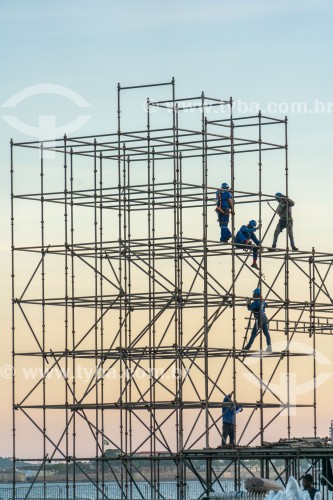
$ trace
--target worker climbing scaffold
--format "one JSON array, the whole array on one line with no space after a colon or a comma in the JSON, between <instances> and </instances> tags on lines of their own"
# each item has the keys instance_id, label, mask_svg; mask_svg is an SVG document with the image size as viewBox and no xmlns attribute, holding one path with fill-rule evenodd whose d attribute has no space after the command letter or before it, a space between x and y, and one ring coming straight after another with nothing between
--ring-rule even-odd
<instances>
[{"instance_id":1,"label":"worker climbing scaffold","mask_svg":"<svg viewBox=\"0 0 333 500\"><path fill-rule=\"evenodd\" d=\"M265 313L265 309L267 305L265 301L261 297L261 288L256 288L253 292L253 300L247 297L247 307L253 314L255 319L255 323L252 330L251 336L249 341L243 350L249 350L253 343L260 330L262 330L266 338L267 344L266 352L272 352L271 340L269 332L268 327L267 317Z\"/></svg>"},{"instance_id":2,"label":"worker climbing scaffold","mask_svg":"<svg viewBox=\"0 0 333 500\"><path fill-rule=\"evenodd\" d=\"M252 268L259 269L257 264L258 254L258 247L260 246L260 242L254 233L258 229L256 220L250 220L248 224L242 226L236 234L235 239L235 246L243 248L244 250L253 249L253 262L251 265Z\"/></svg>"}]
</instances>

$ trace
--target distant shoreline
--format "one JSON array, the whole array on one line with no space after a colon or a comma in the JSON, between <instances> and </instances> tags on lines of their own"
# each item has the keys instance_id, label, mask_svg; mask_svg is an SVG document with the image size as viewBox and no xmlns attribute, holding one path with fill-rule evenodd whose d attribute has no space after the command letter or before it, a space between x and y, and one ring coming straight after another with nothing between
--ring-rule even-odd
<instances>
[{"instance_id":1,"label":"distant shoreline","mask_svg":"<svg viewBox=\"0 0 333 500\"><path fill-rule=\"evenodd\" d=\"M47 483L60 484L66 483L66 474L46 475L45 477L41 474L37 479L31 478L31 480L20 477L16 477L16 484L29 485L34 481L35 484L43 484L43 482ZM75 474L75 482L91 484L96 481L96 472L91 472L84 474ZM174 471L160 471L159 476L159 482L172 482L176 481ZM112 474L108 472L104 473L104 482L112 483L117 481L121 481L121 474L117 471ZM229 481L233 480L232 471L224 471L222 480ZM197 481L195 474L188 470L187 477L187 482L192 481ZM133 480L136 482L143 482L142 477L139 473L135 472L133 474ZM5 479L0 480L0 484L12 484L12 476L11 474ZM250 477L251 473L244 473L244 479ZM102 482L103 475L100 473L98 476L99 481ZM222 467L221 470L216 469L216 473L222 472ZM149 471L142 471L148 474ZM73 482L69 480L68 483Z\"/></svg>"}]
</instances>

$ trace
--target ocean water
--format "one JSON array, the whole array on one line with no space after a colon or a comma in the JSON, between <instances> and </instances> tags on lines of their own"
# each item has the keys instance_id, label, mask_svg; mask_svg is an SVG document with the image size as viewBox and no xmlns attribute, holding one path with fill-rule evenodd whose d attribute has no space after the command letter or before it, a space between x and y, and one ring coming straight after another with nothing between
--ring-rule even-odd
<instances>
[{"instance_id":1,"label":"ocean water","mask_svg":"<svg viewBox=\"0 0 333 500\"><path fill-rule=\"evenodd\" d=\"M33 486L29 485L16 485L15 498L13 495L13 489L11 485L0 485L0 500L24 499L31 500L64 500L68 499L85 500L95 500L110 499L114 500L131 499L141 499L150 500L152 497L150 484L143 482L137 482L122 496L120 486L115 482L106 482L103 489L101 484L98 491L94 484L84 483L77 483L74 487L71 483L67 489L65 483L54 483L46 484L45 489L43 485L37 484ZM161 482L155 498L159 500L177 500L177 488L175 482ZM205 492L204 488L199 481L188 481L186 487L186 500L197 500ZM214 484L213 489L215 493L229 492L233 491L233 485L232 481L220 481L220 484Z\"/></svg>"},{"instance_id":2,"label":"ocean water","mask_svg":"<svg viewBox=\"0 0 333 500\"><path fill-rule=\"evenodd\" d=\"M66 500L70 499L81 500L132 500L136 499L147 500L177 500L177 491L176 482L160 482L158 492L155 497L151 495L151 489L149 484L144 482L136 482L137 488L132 485L132 491L124 491L122 496L119 486L116 482L108 482L104 484L104 489L100 488L99 493L93 484L85 483L77 483L74 487L71 483L67 489L65 483L52 483L45 486L38 484L33 486L25 485L17 485L14 498L12 486L7 484L0 485L0 500L16 500L20 499L35 500ZM204 489L199 481L187 481L185 496L186 500L198 500L206 497ZM233 482L229 481L222 481L213 485L212 499L216 493L216 499L223 493L230 493L234 491ZM333 492L324 491L323 500L333 500ZM239 499L246 500L255 500L257 499L249 494L246 494L239 497ZM230 499L234 498L232 494L226 498ZM259 494L257 500L262 500L262 498ZM244 485L240 488L244 493Z\"/></svg>"}]
</instances>

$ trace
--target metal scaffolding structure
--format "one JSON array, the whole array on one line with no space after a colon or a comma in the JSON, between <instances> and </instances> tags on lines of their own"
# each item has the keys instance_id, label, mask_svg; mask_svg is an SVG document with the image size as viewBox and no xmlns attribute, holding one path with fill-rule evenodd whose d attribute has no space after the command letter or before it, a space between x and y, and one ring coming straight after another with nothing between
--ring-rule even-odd
<instances>
[{"instance_id":1,"label":"metal scaffolding structure","mask_svg":"<svg viewBox=\"0 0 333 500\"><path fill-rule=\"evenodd\" d=\"M257 113L247 116L233 114L233 99L221 100L205 96L178 99L174 80L163 84L126 87L119 86L116 133L11 144L12 230L12 273L13 419L14 466L20 460L40 463L34 482L42 480L46 490L48 464L63 463L68 498L76 498L76 483L84 478L94 486L96 498L108 498L107 482L116 481L120 498L166 498L160 486L166 468L175 482L176 499L188 498L187 482L193 478L201 483L200 499L218 491L227 471L238 490L244 474L250 474L248 460L258 460L262 476L286 480L290 474L299 472L302 459L318 472L322 459L331 455L331 448L315 444L305 449L284 451L267 448L267 441L293 437L298 431L299 421L308 426L308 435L317 436L318 343L333 330L332 271L333 254L309 250L290 251L287 235L281 235L277 252L270 252L269 238L278 216L267 204L275 201L276 182L289 197L287 120ZM251 255L233 243L221 246L215 212L215 193L222 181L228 180L235 203L235 213L231 217L232 235L252 217L259 221L258 237L261 242L258 272L250 266ZM274 352L264 353L264 336L260 333L252 351L243 351L254 321L246 307L246 299L258 285L266 302ZM237 448L217 448L221 443L221 412L225 395L231 392L245 411L237 417ZM131 91L147 91L161 93L162 97L145 101L145 111L133 104ZM27 454L22 436L28 433L36 448ZM129 95L130 112L122 111L124 97ZM26 367L32 367L40 377L27 377ZM142 493L141 483L149 484L149 497ZM89 473L82 464L87 460L94 465ZM286 460L281 471L273 461Z\"/></svg>"}]
</instances>

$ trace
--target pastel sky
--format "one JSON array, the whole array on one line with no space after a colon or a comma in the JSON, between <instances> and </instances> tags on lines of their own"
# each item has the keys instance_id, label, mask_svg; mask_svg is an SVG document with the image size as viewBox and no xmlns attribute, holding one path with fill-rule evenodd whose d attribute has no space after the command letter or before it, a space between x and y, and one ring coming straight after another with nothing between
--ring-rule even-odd
<instances>
[{"instance_id":1,"label":"pastel sky","mask_svg":"<svg viewBox=\"0 0 333 500\"><path fill-rule=\"evenodd\" d=\"M0 167L1 239L0 246L1 268L1 336L0 365L10 364L10 227L9 140L35 140L35 132L43 123L47 134L52 126L60 137L78 115L88 115L89 119L71 135L88 135L116 131L116 84L126 85L165 82L175 76L178 96L197 96L204 90L208 96L226 99L232 95L237 105L257 107L276 117L289 116L290 194L296 203L294 215L297 244L301 249L330 251L333 243L332 229L333 106L332 25L333 5L330 0L157 0L98 0L94 2L83 0L49 2L16 0L0 4L0 58L2 70L0 102ZM4 399L1 406L0 455L10 455L10 384L4 377L1 382ZM67 99L60 95L40 93L27 96L35 88L67 89ZM322 434L326 434L331 417L323 406L319 426ZM142 107L148 94L146 90L137 97L129 96L129 103ZM21 91L28 97L15 105L9 100ZM321 398L331 391L331 381L322 387ZM25 176L23 168L20 182L29 184L30 167ZM79 108L70 100L72 91L79 96ZM244 188L252 183L250 177L244 179ZM283 179L275 190L283 190ZM325 342L324 353L332 352ZM26 125L23 129L16 120Z\"/></svg>"}]
</instances>

